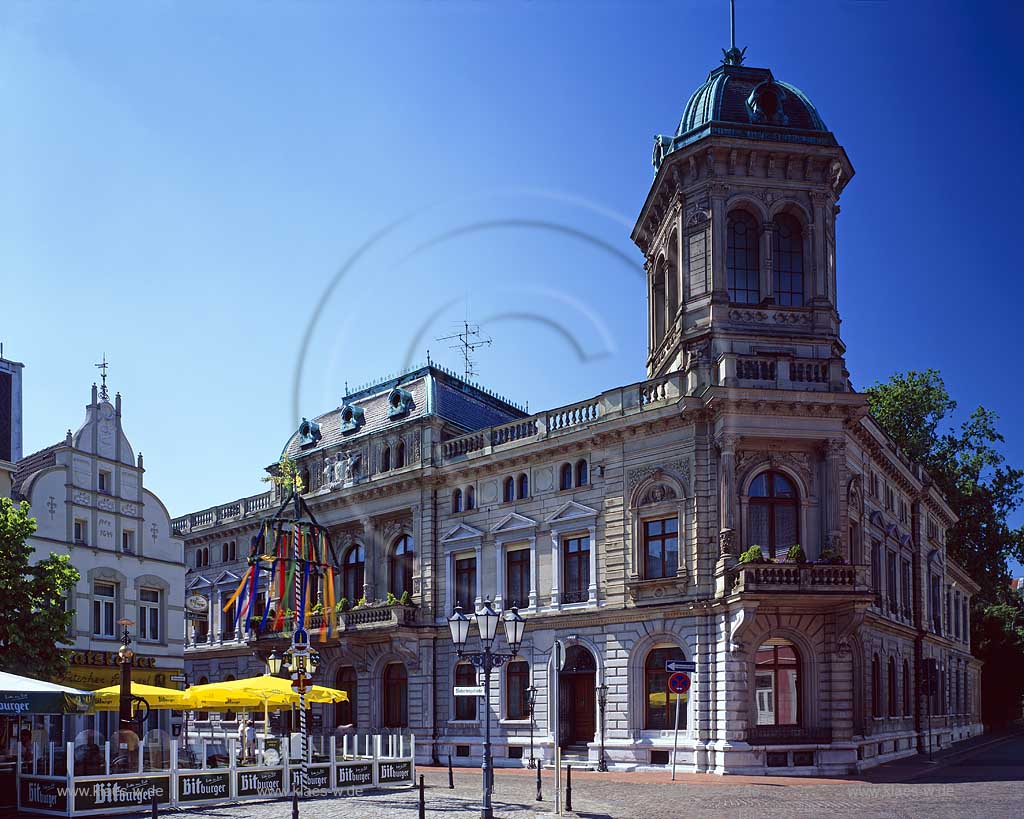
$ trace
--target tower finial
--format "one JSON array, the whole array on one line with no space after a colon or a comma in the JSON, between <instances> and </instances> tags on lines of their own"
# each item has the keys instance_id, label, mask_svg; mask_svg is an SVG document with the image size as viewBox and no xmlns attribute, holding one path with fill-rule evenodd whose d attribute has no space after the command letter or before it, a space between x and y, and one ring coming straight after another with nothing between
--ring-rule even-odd
<instances>
[{"instance_id":1,"label":"tower finial","mask_svg":"<svg viewBox=\"0 0 1024 819\"><path fill-rule=\"evenodd\" d=\"M723 49L723 63L727 65L738 65L742 64L746 48L740 49L736 48L735 25L735 0L730 0L730 48L727 50Z\"/></svg>"},{"instance_id":2,"label":"tower finial","mask_svg":"<svg viewBox=\"0 0 1024 819\"><path fill-rule=\"evenodd\" d=\"M106 383L108 363L104 352L101 363L94 364L97 368L101 369L101 378L102 384L100 390L100 398L105 401L110 400Z\"/></svg>"}]
</instances>

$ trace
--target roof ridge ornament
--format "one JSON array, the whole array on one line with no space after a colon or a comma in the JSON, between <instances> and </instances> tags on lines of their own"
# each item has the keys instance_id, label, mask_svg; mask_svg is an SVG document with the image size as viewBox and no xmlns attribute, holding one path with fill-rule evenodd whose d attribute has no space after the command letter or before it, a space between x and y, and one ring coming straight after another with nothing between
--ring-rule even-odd
<instances>
[{"instance_id":1,"label":"roof ridge ornament","mask_svg":"<svg viewBox=\"0 0 1024 819\"><path fill-rule=\"evenodd\" d=\"M730 47L728 50L722 49L723 55L723 63L726 65L732 65L737 66L742 64L745 55L746 47L739 49L736 47L735 36L735 0L730 0Z\"/></svg>"}]
</instances>

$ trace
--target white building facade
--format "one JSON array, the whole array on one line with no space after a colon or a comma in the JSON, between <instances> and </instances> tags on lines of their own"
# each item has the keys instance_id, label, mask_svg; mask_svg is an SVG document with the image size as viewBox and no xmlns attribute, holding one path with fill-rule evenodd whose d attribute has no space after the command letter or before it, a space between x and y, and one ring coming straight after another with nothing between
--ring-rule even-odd
<instances>
[{"instance_id":1,"label":"white building facade","mask_svg":"<svg viewBox=\"0 0 1024 819\"><path fill-rule=\"evenodd\" d=\"M122 401L118 394L112 404L94 384L84 423L73 435L69 429L64 441L21 459L16 470L15 494L28 502L39 527L30 541L40 559L51 553L68 554L81 576L68 607L75 609L71 629L74 642L71 665L62 683L91 690L118 683L117 653L126 619L136 656L133 680L175 688L170 678L183 672L185 572L182 541L172 532L168 512L158 497L144 485L143 456L134 452L122 428ZM82 718L106 736L116 730L117 712ZM169 728L168 712L153 712L152 727Z\"/></svg>"},{"instance_id":2,"label":"white building facade","mask_svg":"<svg viewBox=\"0 0 1024 819\"><path fill-rule=\"evenodd\" d=\"M15 464L22 456L23 425L22 420L22 380L23 364L4 359L0 352L0 496L10 497L14 478Z\"/></svg>"},{"instance_id":3,"label":"white building facade","mask_svg":"<svg viewBox=\"0 0 1024 819\"><path fill-rule=\"evenodd\" d=\"M577 758L623 768L658 766L671 762L675 699L667 689L666 661L683 659L697 664L682 716L678 765L694 772L841 774L980 733L979 666L969 650L969 609L976 586L946 553L945 534L956 518L923 469L905 458L872 420L846 369L839 321L835 220L853 166L806 95L732 52L691 97L676 135L655 139L656 176L632 235L647 263L649 305L647 379L562 407L532 415L433 366L419 368L341 399L339 406L301 426L284 447L304 472L307 502L331 533L339 561L337 599L364 604L340 612L341 630L322 644L321 680L349 691L352 702L323 710L323 730L408 730L417 734L421 759L479 760L485 716L493 719L497 764L525 765L533 724L536 755L549 759L556 742ZM237 584L257 525L281 499L270 492L177 518L174 527L185 537L191 589L222 602ZM445 621L457 601L468 608L487 597L506 607L517 601L529 624L519 657L492 677L492 714L475 698L453 697L453 686L474 683L473 669L455 658ZM262 673L264 656L287 645L287 633L241 634L214 604L210 621L193 634L185 656L194 680ZM553 667L555 640L566 648L566 664ZM525 705L529 686L537 690L534 720ZM772 562L749 561L754 545Z\"/></svg>"}]
</instances>

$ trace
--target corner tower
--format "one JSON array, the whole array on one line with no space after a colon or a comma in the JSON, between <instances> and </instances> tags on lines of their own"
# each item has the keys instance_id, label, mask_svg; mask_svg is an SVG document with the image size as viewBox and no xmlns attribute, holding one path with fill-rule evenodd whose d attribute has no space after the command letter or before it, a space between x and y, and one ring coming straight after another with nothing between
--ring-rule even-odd
<instances>
[{"instance_id":1,"label":"corner tower","mask_svg":"<svg viewBox=\"0 0 1024 819\"><path fill-rule=\"evenodd\" d=\"M710 385L837 391L848 389L837 302L835 221L841 192L854 173L847 156L808 97L796 87L776 79L769 69L743 66L744 52L732 46L721 64L690 97L674 136L655 136L653 161L656 176L631 236L645 256L648 286L648 377L685 369L689 393Z\"/></svg>"}]
</instances>

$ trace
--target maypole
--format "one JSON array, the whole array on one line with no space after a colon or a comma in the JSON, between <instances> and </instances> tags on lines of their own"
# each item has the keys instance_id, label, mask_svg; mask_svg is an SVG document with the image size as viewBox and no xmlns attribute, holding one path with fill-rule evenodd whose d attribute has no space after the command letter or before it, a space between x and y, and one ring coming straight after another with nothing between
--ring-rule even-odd
<instances>
[{"instance_id":1,"label":"maypole","mask_svg":"<svg viewBox=\"0 0 1024 819\"><path fill-rule=\"evenodd\" d=\"M291 641L281 665L287 664L293 687L299 695L299 724L301 739L301 757L297 795L307 796L309 748L306 716L306 690L320 662L320 654L311 648L307 626L307 610L312 608L318 576L323 576L327 582L333 582L334 570L338 565L328 531L318 523L301 495L302 487L294 472L294 465L282 459L282 469L291 471L290 475L278 476L275 480L288 494L275 514L263 523L250 551L248 570L224 608L227 612L236 601L235 624L242 622L248 638L254 638L253 617L262 572L266 574L266 603L264 611L255 625L260 632L266 629L272 603L276 600L277 610L270 628L280 632L285 626L287 603L292 603ZM333 634L334 618L326 613L320 632L322 641ZM324 589L324 606L333 605L333 589Z\"/></svg>"}]
</instances>

